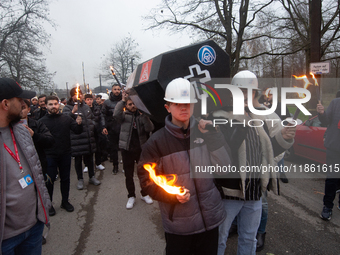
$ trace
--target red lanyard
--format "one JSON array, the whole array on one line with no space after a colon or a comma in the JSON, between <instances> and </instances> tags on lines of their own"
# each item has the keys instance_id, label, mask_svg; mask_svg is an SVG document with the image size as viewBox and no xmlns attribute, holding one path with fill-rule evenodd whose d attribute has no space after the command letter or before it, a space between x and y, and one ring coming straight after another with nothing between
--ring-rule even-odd
<instances>
[{"instance_id":1,"label":"red lanyard","mask_svg":"<svg viewBox=\"0 0 340 255\"><path fill-rule=\"evenodd\" d=\"M23 168L21 164L18 151L15 139L14 134L12 130L12 128L10 128L12 138L15 151L16 156L4 142L3 145L4 143L4 147L13 158L15 160L16 160L19 165L19 167L21 171L22 174L23 172Z\"/></svg>"}]
</instances>

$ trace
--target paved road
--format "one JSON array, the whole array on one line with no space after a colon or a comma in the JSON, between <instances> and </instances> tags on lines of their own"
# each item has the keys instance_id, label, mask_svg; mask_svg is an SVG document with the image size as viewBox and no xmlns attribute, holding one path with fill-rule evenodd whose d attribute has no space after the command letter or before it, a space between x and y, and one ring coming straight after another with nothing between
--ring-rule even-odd
<instances>
[{"instance_id":1,"label":"paved road","mask_svg":"<svg viewBox=\"0 0 340 255\"><path fill-rule=\"evenodd\" d=\"M103 182L100 186L87 185L88 177L85 173L85 189L81 191L76 190L76 172L72 168L71 181L70 201L74 206L76 211L69 213L60 208L60 201L59 180L55 184L55 194L53 203L57 212L55 216L51 217L51 228L47 240L47 244L43 246L43 254L72 254L76 255L85 254L116 254L121 255L130 254L163 254L165 243L157 202L148 206L137 193L137 202L132 210L125 210L127 198L124 175L121 171L116 175L111 174L112 165L106 160L106 170L96 172L97 178ZM329 223L320 219L319 215L322 208L322 201L324 185L324 175L320 174L311 179L296 179L291 176L289 184L281 184L281 196L276 196L270 193L268 197L269 207L269 219L268 223L265 249L258 254L274 255L287 254L336 254L340 254L340 210L333 209L333 218ZM236 254L237 236L233 236L228 241L226 254ZM139 188L137 176L135 182ZM301 161L296 163L305 163Z\"/></svg>"}]
</instances>

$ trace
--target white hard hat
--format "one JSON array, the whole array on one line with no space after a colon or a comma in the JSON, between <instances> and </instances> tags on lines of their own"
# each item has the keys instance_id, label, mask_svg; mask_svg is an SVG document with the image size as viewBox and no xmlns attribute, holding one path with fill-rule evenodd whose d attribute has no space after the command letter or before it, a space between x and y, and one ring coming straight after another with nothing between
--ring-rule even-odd
<instances>
[{"instance_id":1,"label":"white hard hat","mask_svg":"<svg viewBox=\"0 0 340 255\"><path fill-rule=\"evenodd\" d=\"M169 83L166 88L164 100L169 102L176 103L186 104L189 103L197 103L197 101L194 88L193 87L189 81L183 78L176 78Z\"/></svg>"},{"instance_id":2,"label":"white hard hat","mask_svg":"<svg viewBox=\"0 0 340 255\"><path fill-rule=\"evenodd\" d=\"M106 100L110 98L108 97L107 93L99 93L99 95L103 96L100 98Z\"/></svg>"},{"instance_id":3,"label":"white hard hat","mask_svg":"<svg viewBox=\"0 0 340 255\"><path fill-rule=\"evenodd\" d=\"M245 71L241 71L236 74L233 78L231 84L239 87L240 88L247 88L259 90L258 85L258 80L256 76L253 72L246 70Z\"/></svg>"}]
</instances>

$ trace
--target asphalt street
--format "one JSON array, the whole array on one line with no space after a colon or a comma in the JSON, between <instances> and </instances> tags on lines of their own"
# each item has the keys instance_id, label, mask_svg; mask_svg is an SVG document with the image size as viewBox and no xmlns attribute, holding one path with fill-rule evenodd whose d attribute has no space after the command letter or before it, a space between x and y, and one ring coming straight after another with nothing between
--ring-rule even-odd
<instances>
[{"instance_id":1,"label":"asphalt street","mask_svg":"<svg viewBox=\"0 0 340 255\"><path fill-rule=\"evenodd\" d=\"M70 203L74 205L75 211L70 213L60 208L61 198L58 179L55 183L55 187L53 203L57 213L51 219L51 228L47 238L47 242L43 247L43 254L60 254L64 255L99 254L135 255L163 254L165 245L164 235L157 202L148 205L140 199L138 178L135 174L137 201L132 210L127 210L125 206L127 201L127 194L125 186L125 178L122 172L122 164L119 165L120 170L117 175L112 175L112 164L107 161L105 163L106 170L96 172L96 177L103 183L99 186L88 185L88 175L84 173L85 186L84 190L76 190L77 178L72 164L71 178ZM269 192L268 196L269 210L265 248L259 254L274 255L287 254L311 255L340 254L340 210L334 208L332 220L328 222L322 220L319 215L322 209L322 203L325 174L314 174L307 176L312 178L298 178L293 174L287 174L290 180L288 184L281 184L281 196L276 196ZM231 255L236 254L237 246L237 234L228 239L226 254ZM305 164L305 160L298 160L296 164ZM284 164L290 165L290 161Z\"/></svg>"}]
</instances>

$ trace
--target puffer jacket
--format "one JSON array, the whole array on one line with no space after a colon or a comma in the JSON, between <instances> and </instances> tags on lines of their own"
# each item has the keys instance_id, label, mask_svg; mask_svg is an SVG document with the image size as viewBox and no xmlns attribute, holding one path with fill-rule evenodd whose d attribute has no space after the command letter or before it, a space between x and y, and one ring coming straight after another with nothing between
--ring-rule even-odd
<instances>
[{"instance_id":1,"label":"puffer jacket","mask_svg":"<svg viewBox=\"0 0 340 255\"><path fill-rule=\"evenodd\" d=\"M192 116L190 120L190 126L185 133L182 128L175 125L171 122L171 114L165 119L165 127L154 133L144 145L138 167L138 175L142 189L146 194L150 195L153 199L158 200L165 232L180 235L189 235L204 232L218 227L226 217L226 213L223 206L221 196L214 182L212 175L208 176L199 175L200 178L194 178L197 177L195 170L196 166L220 164L228 166L231 162L227 150L225 141L222 134L218 132L210 132L203 134L198 130L197 123ZM149 174L143 167L145 163L156 163L156 175L164 175L177 174L177 179L174 185L179 186L183 186L190 191L190 200L185 203L179 203L176 196L168 193L158 186L150 179Z\"/></svg>"},{"instance_id":2,"label":"puffer jacket","mask_svg":"<svg viewBox=\"0 0 340 255\"><path fill-rule=\"evenodd\" d=\"M91 109L94 116L95 130L95 131L97 134L101 134L103 129L105 126L105 122L103 118L102 119L102 114L101 109L102 111L102 105L98 105L94 100L92 108L91 106Z\"/></svg>"},{"instance_id":3,"label":"puffer jacket","mask_svg":"<svg viewBox=\"0 0 340 255\"><path fill-rule=\"evenodd\" d=\"M148 134L153 131L154 127L153 123L150 120L145 114L140 114L138 110L134 113L127 110L124 111L124 107L126 106L126 102L120 101L116 106L114 112L114 116L117 121L121 124L121 129L119 139L119 149L130 150L130 144L134 121L136 122L139 141L141 147L146 142L148 138Z\"/></svg>"},{"instance_id":4,"label":"puffer jacket","mask_svg":"<svg viewBox=\"0 0 340 255\"><path fill-rule=\"evenodd\" d=\"M71 129L71 156L79 156L96 152L96 146L94 134L95 125L94 122L94 116L89 106L83 100L78 107L78 112L81 113L83 130L82 133L78 134L74 133ZM77 115L72 113L72 110L74 106L74 101L73 103L72 97L67 103L63 110L63 114L69 114L72 118L76 119Z\"/></svg>"},{"instance_id":5,"label":"puffer jacket","mask_svg":"<svg viewBox=\"0 0 340 255\"><path fill-rule=\"evenodd\" d=\"M35 184L37 197L37 219L46 224L49 228L49 219L48 212L51 206L51 201L47 189L45 185L44 178L42 172L41 166L38 155L35 149L33 141L28 131L22 124L18 123L13 125L13 131L17 144L22 148L26 148L22 150L26 158L32 172L32 176ZM6 184L4 160L3 150L0 150L0 188L1 192L0 205L0 244L2 241L5 222L6 212ZM0 135L0 144L3 144L3 142Z\"/></svg>"},{"instance_id":6,"label":"puffer jacket","mask_svg":"<svg viewBox=\"0 0 340 255\"><path fill-rule=\"evenodd\" d=\"M109 133L113 133L119 135L120 131L120 125L117 121L113 116L114 112L114 110L118 102L122 100L122 95L116 96L111 92L109 98L110 99L105 100L102 106L102 123L105 123L105 127L108 131Z\"/></svg>"}]
</instances>

